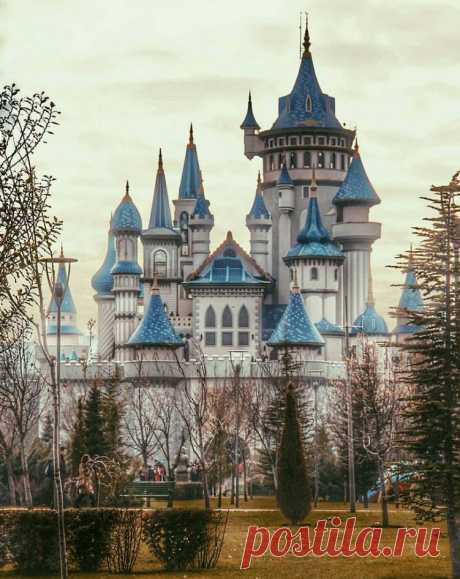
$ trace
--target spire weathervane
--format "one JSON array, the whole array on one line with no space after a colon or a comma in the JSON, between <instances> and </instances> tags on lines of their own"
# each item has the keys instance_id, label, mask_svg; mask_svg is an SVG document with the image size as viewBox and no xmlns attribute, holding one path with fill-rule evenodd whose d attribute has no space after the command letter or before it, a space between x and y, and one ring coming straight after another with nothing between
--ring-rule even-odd
<instances>
[{"instance_id":1,"label":"spire weathervane","mask_svg":"<svg viewBox=\"0 0 460 579\"><path fill-rule=\"evenodd\" d=\"M304 50L303 55L304 58L308 57L311 55L310 51L310 47L311 45L309 32L308 23L308 12L305 12L305 31L303 43Z\"/></svg>"}]
</instances>

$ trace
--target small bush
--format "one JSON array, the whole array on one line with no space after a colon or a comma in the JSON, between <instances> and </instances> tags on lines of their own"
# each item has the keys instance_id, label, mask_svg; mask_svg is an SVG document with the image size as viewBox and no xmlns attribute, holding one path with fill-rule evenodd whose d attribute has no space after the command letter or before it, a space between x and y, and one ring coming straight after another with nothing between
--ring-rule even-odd
<instances>
[{"instance_id":1,"label":"small bush","mask_svg":"<svg viewBox=\"0 0 460 579\"><path fill-rule=\"evenodd\" d=\"M80 571L97 571L108 556L111 549L112 531L117 522L120 515L117 509L108 509L91 508L87 509L71 509L66 511L65 516L66 523L68 551L70 556L70 561L76 565Z\"/></svg>"},{"instance_id":2,"label":"small bush","mask_svg":"<svg viewBox=\"0 0 460 579\"><path fill-rule=\"evenodd\" d=\"M18 573L26 575L45 574L52 574L57 572L59 568L59 554L56 512L48 509L35 510L6 510L0 512L0 523L8 538L8 547L13 565Z\"/></svg>"},{"instance_id":3,"label":"small bush","mask_svg":"<svg viewBox=\"0 0 460 579\"><path fill-rule=\"evenodd\" d=\"M144 522L144 539L151 551L164 565L167 570L183 570L189 568L208 567L215 566L221 551L225 529L222 524L223 519L219 514L208 511L193 509L169 509L146 514ZM220 532L219 539L215 541L217 528ZM218 547L216 556L216 544Z\"/></svg>"},{"instance_id":4,"label":"small bush","mask_svg":"<svg viewBox=\"0 0 460 579\"><path fill-rule=\"evenodd\" d=\"M113 529L111 545L107 560L109 571L116 573L131 573L136 562L142 537L143 523L142 511L137 509L127 509L119 511L119 515L116 523Z\"/></svg>"}]
</instances>

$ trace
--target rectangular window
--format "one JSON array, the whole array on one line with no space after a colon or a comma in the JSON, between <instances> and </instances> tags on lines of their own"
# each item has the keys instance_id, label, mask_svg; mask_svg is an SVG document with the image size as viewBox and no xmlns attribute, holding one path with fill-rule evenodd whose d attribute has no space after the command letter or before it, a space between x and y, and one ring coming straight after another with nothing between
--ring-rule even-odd
<instances>
[{"instance_id":1,"label":"rectangular window","mask_svg":"<svg viewBox=\"0 0 460 579\"><path fill-rule=\"evenodd\" d=\"M324 159L324 153L322 152L318 152L317 154L317 158L318 168L324 168L325 164Z\"/></svg>"},{"instance_id":2,"label":"rectangular window","mask_svg":"<svg viewBox=\"0 0 460 579\"><path fill-rule=\"evenodd\" d=\"M303 141L304 145L311 145L312 141L311 137L307 136L303 138Z\"/></svg>"},{"instance_id":3,"label":"rectangular window","mask_svg":"<svg viewBox=\"0 0 460 579\"><path fill-rule=\"evenodd\" d=\"M310 198L309 197L309 188L308 186L304 186L303 189L303 197L306 199Z\"/></svg>"},{"instance_id":4,"label":"rectangular window","mask_svg":"<svg viewBox=\"0 0 460 579\"><path fill-rule=\"evenodd\" d=\"M274 139L270 139L269 143L269 147L271 148L274 147Z\"/></svg>"},{"instance_id":5,"label":"rectangular window","mask_svg":"<svg viewBox=\"0 0 460 579\"><path fill-rule=\"evenodd\" d=\"M303 155L303 166L306 168L310 168L311 166L311 155L310 151L306 151Z\"/></svg>"},{"instance_id":6,"label":"rectangular window","mask_svg":"<svg viewBox=\"0 0 460 579\"><path fill-rule=\"evenodd\" d=\"M323 137L319 137L318 140L318 144L320 145L324 145L325 141L325 138Z\"/></svg>"},{"instance_id":7,"label":"rectangular window","mask_svg":"<svg viewBox=\"0 0 460 579\"><path fill-rule=\"evenodd\" d=\"M249 332L239 332L238 335L238 345L241 346L248 346L249 344Z\"/></svg>"},{"instance_id":8,"label":"rectangular window","mask_svg":"<svg viewBox=\"0 0 460 579\"><path fill-rule=\"evenodd\" d=\"M289 142L291 146L293 146L297 145L297 137L290 137L290 138Z\"/></svg>"},{"instance_id":9,"label":"rectangular window","mask_svg":"<svg viewBox=\"0 0 460 579\"><path fill-rule=\"evenodd\" d=\"M336 167L336 153L334 152L333 151L330 155L330 168L335 169Z\"/></svg>"},{"instance_id":10,"label":"rectangular window","mask_svg":"<svg viewBox=\"0 0 460 579\"><path fill-rule=\"evenodd\" d=\"M289 167L292 169L297 167L297 153L295 152L291 152L290 155L290 162Z\"/></svg>"},{"instance_id":11,"label":"rectangular window","mask_svg":"<svg viewBox=\"0 0 460 579\"><path fill-rule=\"evenodd\" d=\"M335 146L337 145L337 141L336 138L331 138L330 142L331 146Z\"/></svg>"},{"instance_id":12,"label":"rectangular window","mask_svg":"<svg viewBox=\"0 0 460 579\"><path fill-rule=\"evenodd\" d=\"M216 333L214 332L206 332L205 335L205 345L208 346L215 346L216 344Z\"/></svg>"},{"instance_id":13,"label":"rectangular window","mask_svg":"<svg viewBox=\"0 0 460 579\"><path fill-rule=\"evenodd\" d=\"M278 141L278 146L284 146L285 142L285 139L283 138L279 138Z\"/></svg>"},{"instance_id":14,"label":"rectangular window","mask_svg":"<svg viewBox=\"0 0 460 579\"><path fill-rule=\"evenodd\" d=\"M285 162L285 155L282 153L280 153L279 156L279 168L280 170Z\"/></svg>"},{"instance_id":15,"label":"rectangular window","mask_svg":"<svg viewBox=\"0 0 460 579\"><path fill-rule=\"evenodd\" d=\"M341 170L344 171L345 171L345 156L343 153L341 156Z\"/></svg>"},{"instance_id":16,"label":"rectangular window","mask_svg":"<svg viewBox=\"0 0 460 579\"><path fill-rule=\"evenodd\" d=\"M233 344L233 332L222 332L222 345L225 346L232 346Z\"/></svg>"}]
</instances>

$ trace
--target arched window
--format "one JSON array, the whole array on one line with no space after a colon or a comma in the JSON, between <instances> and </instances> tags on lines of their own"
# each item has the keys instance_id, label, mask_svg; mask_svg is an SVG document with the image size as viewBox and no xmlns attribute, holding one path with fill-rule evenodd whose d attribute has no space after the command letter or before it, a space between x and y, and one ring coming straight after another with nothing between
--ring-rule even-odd
<instances>
[{"instance_id":1,"label":"arched window","mask_svg":"<svg viewBox=\"0 0 460 579\"><path fill-rule=\"evenodd\" d=\"M180 215L180 228L182 240L182 247L181 254L186 257L189 253L189 247L188 249L189 241L189 216L187 212L183 211Z\"/></svg>"},{"instance_id":2,"label":"arched window","mask_svg":"<svg viewBox=\"0 0 460 579\"><path fill-rule=\"evenodd\" d=\"M297 168L297 153L295 152L291 152L289 157L290 161L289 162L290 169Z\"/></svg>"},{"instance_id":3,"label":"arched window","mask_svg":"<svg viewBox=\"0 0 460 579\"><path fill-rule=\"evenodd\" d=\"M238 319L238 324L240 328L248 328L249 326L249 314L248 310L244 304L240 309Z\"/></svg>"},{"instance_id":4,"label":"arched window","mask_svg":"<svg viewBox=\"0 0 460 579\"><path fill-rule=\"evenodd\" d=\"M228 305L224 308L222 316L222 327L225 328L232 328L233 326L233 316L231 310Z\"/></svg>"},{"instance_id":5,"label":"arched window","mask_svg":"<svg viewBox=\"0 0 460 579\"><path fill-rule=\"evenodd\" d=\"M211 306L209 306L206 311L205 318L205 327L208 328L215 328L216 326L216 317L214 308Z\"/></svg>"},{"instance_id":6,"label":"arched window","mask_svg":"<svg viewBox=\"0 0 460 579\"><path fill-rule=\"evenodd\" d=\"M330 156L330 168L335 169L336 167L336 153L334 152L332 152Z\"/></svg>"},{"instance_id":7,"label":"arched window","mask_svg":"<svg viewBox=\"0 0 460 579\"><path fill-rule=\"evenodd\" d=\"M324 152L318 152L317 155L317 162L318 168L324 168Z\"/></svg>"},{"instance_id":8,"label":"arched window","mask_svg":"<svg viewBox=\"0 0 460 579\"><path fill-rule=\"evenodd\" d=\"M312 112L312 100L310 95L307 95L306 102L305 106L307 114Z\"/></svg>"},{"instance_id":9,"label":"arched window","mask_svg":"<svg viewBox=\"0 0 460 579\"><path fill-rule=\"evenodd\" d=\"M303 155L303 166L306 168L310 168L311 166L311 152L309 151L305 151Z\"/></svg>"},{"instance_id":10,"label":"arched window","mask_svg":"<svg viewBox=\"0 0 460 579\"><path fill-rule=\"evenodd\" d=\"M310 275L310 279L313 280L318 280L318 269L316 267L312 267L311 270Z\"/></svg>"},{"instance_id":11,"label":"arched window","mask_svg":"<svg viewBox=\"0 0 460 579\"><path fill-rule=\"evenodd\" d=\"M285 157L284 153L280 153L278 157L279 164L278 162L279 169L281 169L285 162Z\"/></svg>"},{"instance_id":12,"label":"arched window","mask_svg":"<svg viewBox=\"0 0 460 579\"><path fill-rule=\"evenodd\" d=\"M167 253L163 250L158 250L153 253L153 275L160 277L166 277L167 273Z\"/></svg>"}]
</instances>

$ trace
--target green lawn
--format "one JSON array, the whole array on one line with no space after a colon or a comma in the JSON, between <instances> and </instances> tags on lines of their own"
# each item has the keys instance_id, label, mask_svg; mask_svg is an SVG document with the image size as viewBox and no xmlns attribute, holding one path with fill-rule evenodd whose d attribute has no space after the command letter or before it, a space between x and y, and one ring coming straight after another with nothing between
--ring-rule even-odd
<instances>
[{"instance_id":1,"label":"green lawn","mask_svg":"<svg viewBox=\"0 0 460 579\"><path fill-rule=\"evenodd\" d=\"M419 559L407 547L401 559L370 558L321 558L307 557L300 559L290 556L280 559L275 559L267 555L256 560L248 571L239 571L244 542L248 526L256 525L274 528L285 525L285 521L279 512L258 511L242 512L231 512L222 554L217 568L206 572L189 572L165 573L143 545L135 572L146 576L176 578L229 578L238 577L278 579L293 578L330 579L334 578L347 579L395 579L448 578L450 571L447 539L444 525L440 544L441 554L438 558L431 559L427 558ZM336 512L343 520L347 515L347 505L336 503L321 503L316 511L312 512L306 522L314 526L317 519L330 517ZM357 516L358 528L374 524L380 521L378 505L373 504L367 512L360 508ZM241 501L241 509L276 509L274 498L262 497L245 503ZM413 516L410 512L391 510L391 521L392 525L409 526L414 525ZM384 531L382 539L389 545L397 530L393 528ZM174 506L202 506L202 501L187 502L183 501ZM6 570L0 573L0 578L13 575ZM109 576L108 572L102 572L97 575L98 579ZM79 574L79 577L96 577L96 575ZM230 506L227 500L224 506Z\"/></svg>"}]
</instances>

